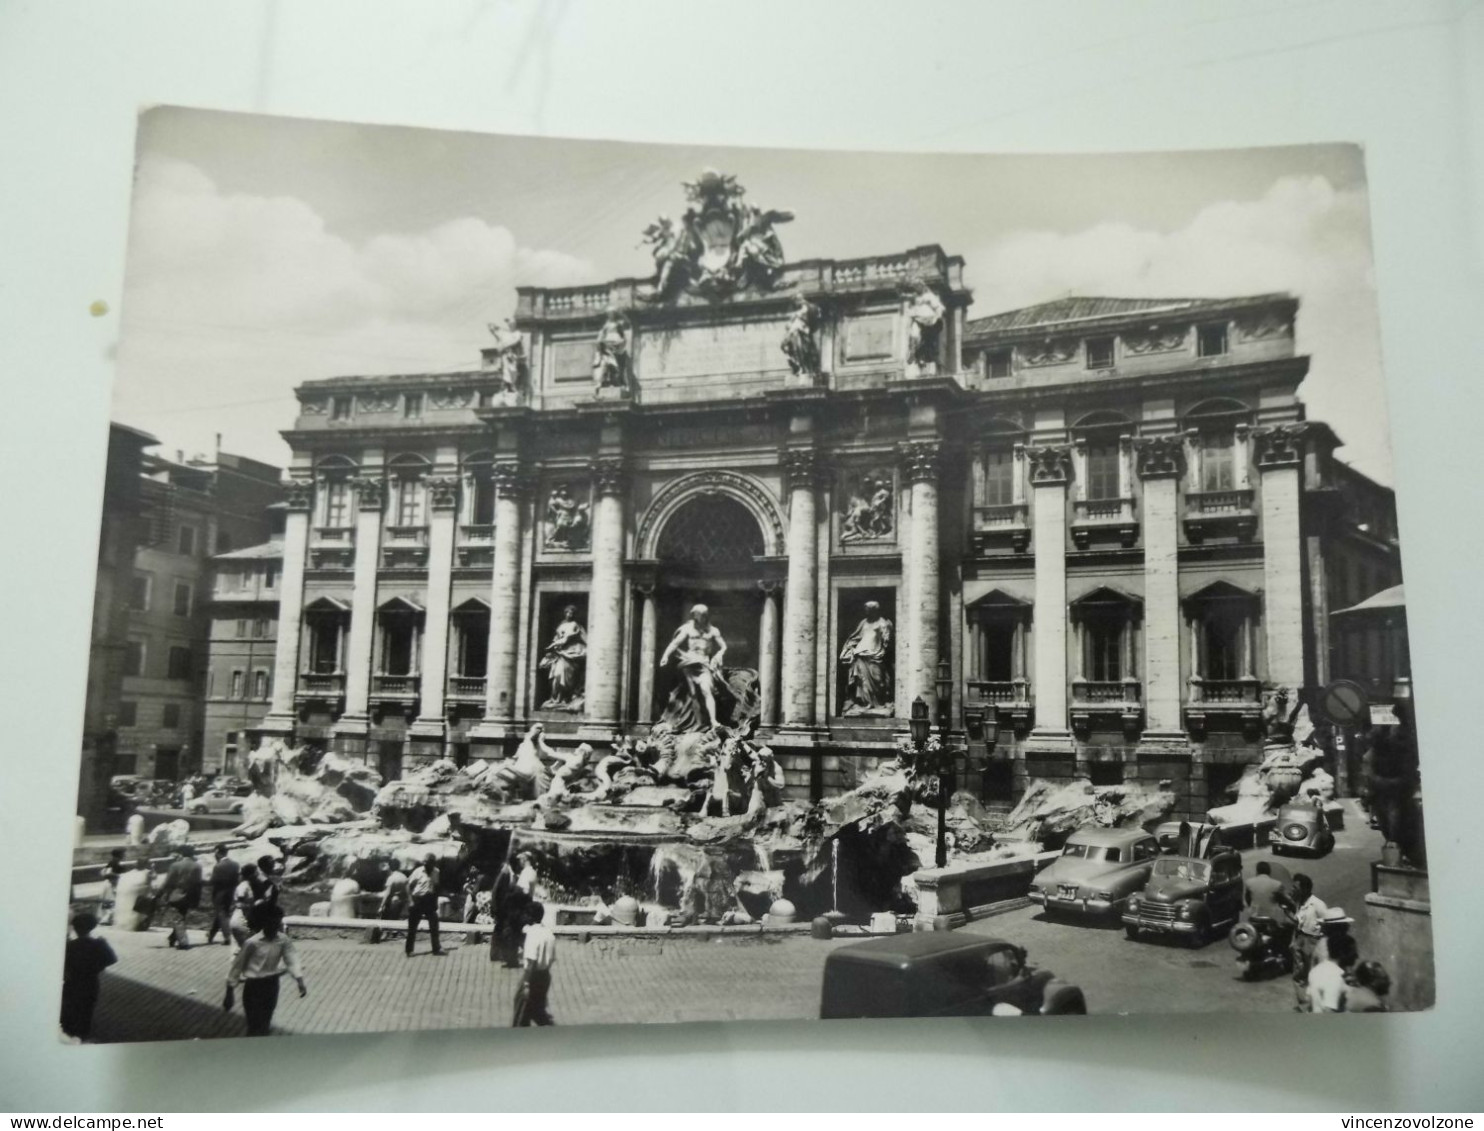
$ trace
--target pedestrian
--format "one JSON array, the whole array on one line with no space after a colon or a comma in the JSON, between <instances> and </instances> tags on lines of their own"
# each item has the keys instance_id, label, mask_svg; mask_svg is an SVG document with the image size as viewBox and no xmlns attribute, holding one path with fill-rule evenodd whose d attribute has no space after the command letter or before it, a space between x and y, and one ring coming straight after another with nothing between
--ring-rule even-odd
<instances>
[{"instance_id":1,"label":"pedestrian","mask_svg":"<svg viewBox=\"0 0 1484 1131\"><path fill-rule=\"evenodd\" d=\"M1244 897L1248 920L1266 919L1272 922L1278 943L1285 948L1290 946L1293 927L1293 902L1286 893L1283 883L1274 876L1269 861L1259 861L1256 866L1254 876L1246 881Z\"/></svg>"},{"instance_id":2,"label":"pedestrian","mask_svg":"<svg viewBox=\"0 0 1484 1131\"><path fill-rule=\"evenodd\" d=\"M240 882L241 870L236 862L230 858L226 843L219 843L215 848L215 862L210 877L210 897L213 915L212 922L207 934L206 944L210 946L219 930L222 937L222 946L232 945L231 926L236 890Z\"/></svg>"},{"instance_id":3,"label":"pedestrian","mask_svg":"<svg viewBox=\"0 0 1484 1131\"><path fill-rule=\"evenodd\" d=\"M188 806L191 801L196 797L196 790L193 782L188 781L181 787L180 798L182 807Z\"/></svg>"},{"instance_id":4,"label":"pedestrian","mask_svg":"<svg viewBox=\"0 0 1484 1131\"><path fill-rule=\"evenodd\" d=\"M93 1014L100 991L101 973L119 960L106 940L92 937L92 932L99 924L94 914L84 911L73 917L71 924L76 937L66 943L60 1024L65 1034L78 1040L86 1040L90 1037Z\"/></svg>"},{"instance_id":5,"label":"pedestrian","mask_svg":"<svg viewBox=\"0 0 1484 1131\"><path fill-rule=\"evenodd\" d=\"M124 861L124 848L115 848L110 851L108 862L104 865L104 878L106 885L99 918L101 924L110 924L114 921L118 899L117 895L120 878L129 868Z\"/></svg>"},{"instance_id":6,"label":"pedestrian","mask_svg":"<svg viewBox=\"0 0 1484 1131\"><path fill-rule=\"evenodd\" d=\"M525 909L526 922L523 931L522 960L522 977L516 996L512 1027L552 1026L556 1023L550 1013L548 1001L552 977L551 969L556 959L556 938L553 932L544 925L544 906L534 900Z\"/></svg>"},{"instance_id":7,"label":"pedestrian","mask_svg":"<svg viewBox=\"0 0 1484 1131\"><path fill-rule=\"evenodd\" d=\"M167 871L158 902L165 904L177 913L178 921L172 926L167 945L183 950L190 948L187 926L189 914L199 907L204 886L203 872L192 845L181 845L177 851L177 858Z\"/></svg>"},{"instance_id":8,"label":"pedestrian","mask_svg":"<svg viewBox=\"0 0 1484 1131\"><path fill-rule=\"evenodd\" d=\"M416 932L420 921L427 921L434 956L444 955L440 942L438 907L438 892L440 876L436 856L430 853L424 859L423 864L413 871L408 882L409 899L408 920L405 948L406 957L411 957L414 951Z\"/></svg>"},{"instance_id":9,"label":"pedestrian","mask_svg":"<svg viewBox=\"0 0 1484 1131\"><path fill-rule=\"evenodd\" d=\"M146 824L144 817L136 811L129 816L126 822L126 833L128 846L142 846L145 840Z\"/></svg>"},{"instance_id":10,"label":"pedestrian","mask_svg":"<svg viewBox=\"0 0 1484 1131\"><path fill-rule=\"evenodd\" d=\"M407 916L409 901L409 876L395 865L391 872L387 875L381 902L379 906L379 918L384 919L399 920Z\"/></svg>"},{"instance_id":11,"label":"pedestrian","mask_svg":"<svg viewBox=\"0 0 1484 1131\"><path fill-rule=\"evenodd\" d=\"M1328 944L1328 955L1324 961L1315 963L1309 972L1307 984L1311 1013L1334 1013L1346 1011L1346 999L1350 988L1348 982L1349 973L1358 961L1358 951L1354 938L1348 935L1335 936Z\"/></svg>"},{"instance_id":12,"label":"pedestrian","mask_svg":"<svg viewBox=\"0 0 1484 1131\"><path fill-rule=\"evenodd\" d=\"M1349 936L1353 918L1348 916L1343 908L1337 905L1325 909L1319 920L1320 937L1316 944L1313 959L1315 963L1326 961L1335 940L1341 937Z\"/></svg>"},{"instance_id":13,"label":"pedestrian","mask_svg":"<svg viewBox=\"0 0 1484 1131\"><path fill-rule=\"evenodd\" d=\"M141 858L136 862L133 870L122 873L119 879L115 906L114 925L126 931L143 931L148 929L153 910L152 879L148 860Z\"/></svg>"},{"instance_id":14,"label":"pedestrian","mask_svg":"<svg viewBox=\"0 0 1484 1131\"><path fill-rule=\"evenodd\" d=\"M1381 963L1371 960L1358 963L1353 970L1350 988L1345 1001L1345 1012L1385 1012L1390 1010L1385 999L1391 987L1390 977Z\"/></svg>"},{"instance_id":15,"label":"pedestrian","mask_svg":"<svg viewBox=\"0 0 1484 1131\"><path fill-rule=\"evenodd\" d=\"M478 914L481 890L485 887L485 879L476 867L470 867L466 872L462 886L463 896L462 918L464 923L471 924L476 921Z\"/></svg>"},{"instance_id":16,"label":"pedestrian","mask_svg":"<svg viewBox=\"0 0 1484 1131\"><path fill-rule=\"evenodd\" d=\"M245 942L233 960L227 981L226 1008L231 1008L234 987L242 986L242 1003L249 1037L270 1035L272 1021L278 1000L280 979L286 973L295 979L301 999L308 993L293 941L282 932L283 911L275 905L267 905L259 912L260 931Z\"/></svg>"},{"instance_id":17,"label":"pedestrian","mask_svg":"<svg viewBox=\"0 0 1484 1131\"><path fill-rule=\"evenodd\" d=\"M229 921L229 936L235 955L250 936L255 933L258 904L257 896L259 877L257 864L247 863L242 866L239 881L233 893L232 909Z\"/></svg>"},{"instance_id":18,"label":"pedestrian","mask_svg":"<svg viewBox=\"0 0 1484 1131\"><path fill-rule=\"evenodd\" d=\"M519 867L516 883L517 888L530 898L535 899L535 888L538 877L532 858L529 853L523 853L516 857L516 862Z\"/></svg>"},{"instance_id":19,"label":"pedestrian","mask_svg":"<svg viewBox=\"0 0 1484 1131\"><path fill-rule=\"evenodd\" d=\"M278 873L278 862L272 855L263 855L256 861L258 876L255 886L255 898L259 905L279 905L280 887L280 877Z\"/></svg>"},{"instance_id":20,"label":"pedestrian","mask_svg":"<svg viewBox=\"0 0 1484 1131\"><path fill-rule=\"evenodd\" d=\"M1295 927L1292 950L1292 975L1295 993L1295 1011L1305 1012L1309 1009L1308 977L1315 950L1321 936L1320 920L1327 909L1325 904L1313 893L1313 880L1306 874L1298 873L1293 878L1294 923Z\"/></svg>"},{"instance_id":21,"label":"pedestrian","mask_svg":"<svg viewBox=\"0 0 1484 1131\"><path fill-rule=\"evenodd\" d=\"M506 968L518 968L518 961L521 931L525 923L525 912L531 900L517 885L517 877L507 857L493 883L491 894L491 906L494 922L490 946L490 962L498 961Z\"/></svg>"}]
</instances>

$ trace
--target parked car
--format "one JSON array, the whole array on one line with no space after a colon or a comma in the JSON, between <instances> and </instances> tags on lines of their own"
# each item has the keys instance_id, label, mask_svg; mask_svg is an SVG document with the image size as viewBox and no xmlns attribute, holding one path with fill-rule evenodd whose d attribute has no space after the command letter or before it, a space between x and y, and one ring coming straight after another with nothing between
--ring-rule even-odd
<instances>
[{"instance_id":1,"label":"parked car","mask_svg":"<svg viewBox=\"0 0 1484 1131\"><path fill-rule=\"evenodd\" d=\"M1321 856L1332 850L1335 844L1335 838L1322 808L1316 804L1301 802L1289 802L1281 806L1274 826L1269 835L1270 846L1274 855L1304 853Z\"/></svg>"},{"instance_id":2,"label":"parked car","mask_svg":"<svg viewBox=\"0 0 1484 1131\"><path fill-rule=\"evenodd\" d=\"M1061 856L1039 872L1031 884L1028 894L1031 901L1042 906L1048 913L1062 911L1096 916L1121 914L1127 897L1142 888L1149 879L1154 861L1160 854L1157 839L1141 829L1113 829L1091 826L1076 831L1067 840Z\"/></svg>"},{"instance_id":3,"label":"parked car","mask_svg":"<svg viewBox=\"0 0 1484 1131\"><path fill-rule=\"evenodd\" d=\"M185 804L186 811L193 813L219 813L238 814L243 811L245 799L226 790L210 789Z\"/></svg>"},{"instance_id":4,"label":"parked car","mask_svg":"<svg viewBox=\"0 0 1484 1131\"><path fill-rule=\"evenodd\" d=\"M1004 940L963 933L931 931L891 936L842 947L828 954L825 965L820 1016L825 1019L1013 1014L1086 1014L1083 991L1028 963L1025 950Z\"/></svg>"},{"instance_id":5,"label":"parked car","mask_svg":"<svg viewBox=\"0 0 1484 1131\"><path fill-rule=\"evenodd\" d=\"M1184 855L1205 858L1222 849L1215 831L1220 827L1214 824L1174 820L1163 822L1155 827L1153 834L1162 852L1175 855Z\"/></svg>"},{"instance_id":6,"label":"parked car","mask_svg":"<svg viewBox=\"0 0 1484 1131\"><path fill-rule=\"evenodd\" d=\"M1155 862L1150 879L1141 891L1129 897L1122 918L1127 936L1135 940L1143 933L1182 937L1193 947L1203 946L1239 921L1243 908L1244 888L1240 853L1228 850L1218 852L1206 859L1184 856L1164 856Z\"/></svg>"}]
</instances>

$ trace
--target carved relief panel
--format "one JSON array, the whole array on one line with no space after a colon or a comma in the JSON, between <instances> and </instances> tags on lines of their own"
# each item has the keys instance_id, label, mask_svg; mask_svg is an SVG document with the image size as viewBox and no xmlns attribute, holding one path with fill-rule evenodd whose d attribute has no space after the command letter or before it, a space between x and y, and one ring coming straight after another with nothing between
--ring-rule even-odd
<instances>
[{"instance_id":1,"label":"carved relief panel","mask_svg":"<svg viewBox=\"0 0 1484 1131\"><path fill-rule=\"evenodd\" d=\"M836 499L838 540L842 549L863 546L893 545L896 541L896 482L894 469L889 466L845 469L838 474Z\"/></svg>"}]
</instances>

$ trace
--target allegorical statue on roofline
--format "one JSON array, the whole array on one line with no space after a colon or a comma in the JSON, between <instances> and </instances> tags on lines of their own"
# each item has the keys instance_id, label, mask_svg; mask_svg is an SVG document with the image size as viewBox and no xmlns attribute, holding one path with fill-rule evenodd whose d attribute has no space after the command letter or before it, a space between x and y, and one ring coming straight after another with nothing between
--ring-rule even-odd
<instances>
[{"instance_id":1,"label":"allegorical statue on roofline","mask_svg":"<svg viewBox=\"0 0 1484 1131\"><path fill-rule=\"evenodd\" d=\"M596 340L593 366L594 384L597 390L611 389L628 390L632 366L630 345L632 328L628 318L621 311L610 310Z\"/></svg>"},{"instance_id":2,"label":"allegorical statue on roofline","mask_svg":"<svg viewBox=\"0 0 1484 1131\"><path fill-rule=\"evenodd\" d=\"M493 323L488 324L488 328L495 341L492 361L500 379L500 391L503 399L508 403L515 403L524 391L529 370L524 337L515 327L513 319L507 319L503 327Z\"/></svg>"},{"instance_id":3,"label":"allegorical statue on roofline","mask_svg":"<svg viewBox=\"0 0 1484 1131\"><path fill-rule=\"evenodd\" d=\"M800 295L790 316L780 348L788 361L791 371L795 376L813 379L819 377L821 365L820 351L816 335L820 318L819 308Z\"/></svg>"},{"instance_id":4,"label":"allegorical statue on roofline","mask_svg":"<svg viewBox=\"0 0 1484 1131\"><path fill-rule=\"evenodd\" d=\"M939 296L924 282L918 282L906 297L907 335L906 364L911 375L937 373L941 337L946 308Z\"/></svg>"},{"instance_id":5,"label":"allegorical statue on roofline","mask_svg":"<svg viewBox=\"0 0 1484 1131\"><path fill-rule=\"evenodd\" d=\"M745 192L733 176L706 169L696 181L683 184L690 204L678 224L664 215L642 233L656 264L654 291L646 299L652 302L673 302L685 292L716 301L745 289L770 290L777 286L784 268L784 252L774 226L794 219L790 211L761 209L743 200Z\"/></svg>"}]
</instances>

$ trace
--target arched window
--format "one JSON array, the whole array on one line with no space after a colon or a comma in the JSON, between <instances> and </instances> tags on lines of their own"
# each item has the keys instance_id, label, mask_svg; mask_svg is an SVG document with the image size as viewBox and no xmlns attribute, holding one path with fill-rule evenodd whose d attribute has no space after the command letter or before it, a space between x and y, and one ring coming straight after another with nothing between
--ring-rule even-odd
<instances>
[{"instance_id":1,"label":"arched window","mask_svg":"<svg viewBox=\"0 0 1484 1131\"><path fill-rule=\"evenodd\" d=\"M357 473L357 463L342 454L322 457L315 465L316 497L316 525L326 532L349 530L354 525L350 484L350 479Z\"/></svg>"},{"instance_id":2,"label":"arched window","mask_svg":"<svg viewBox=\"0 0 1484 1131\"><path fill-rule=\"evenodd\" d=\"M410 530L423 527L426 523L425 478L430 466L424 457L413 454L401 454L388 461L389 480L392 493L391 505L392 527L402 530Z\"/></svg>"},{"instance_id":3,"label":"arched window","mask_svg":"<svg viewBox=\"0 0 1484 1131\"><path fill-rule=\"evenodd\" d=\"M1138 534L1133 511L1133 486L1132 441L1135 425L1127 416L1112 411L1098 411L1082 417L1072 426L1075 491L1072 531L1079 548L1087 548L1095 537L1113 537L1126 546L1133 544Z\"/></svg>"},{"instance_id":4,"label":"arched window","mask_svg":"<svg viewBox=\"0 0 1484 1131\"><path fill-rule=\"evenodd\" d=\"M662 561L693 566L726 568L748 566L765 551L762 533L754 516L740 503L723 495L693 499L681 507L668 519L658 541L657 556Z\"/></svg>"}]
</instances>

